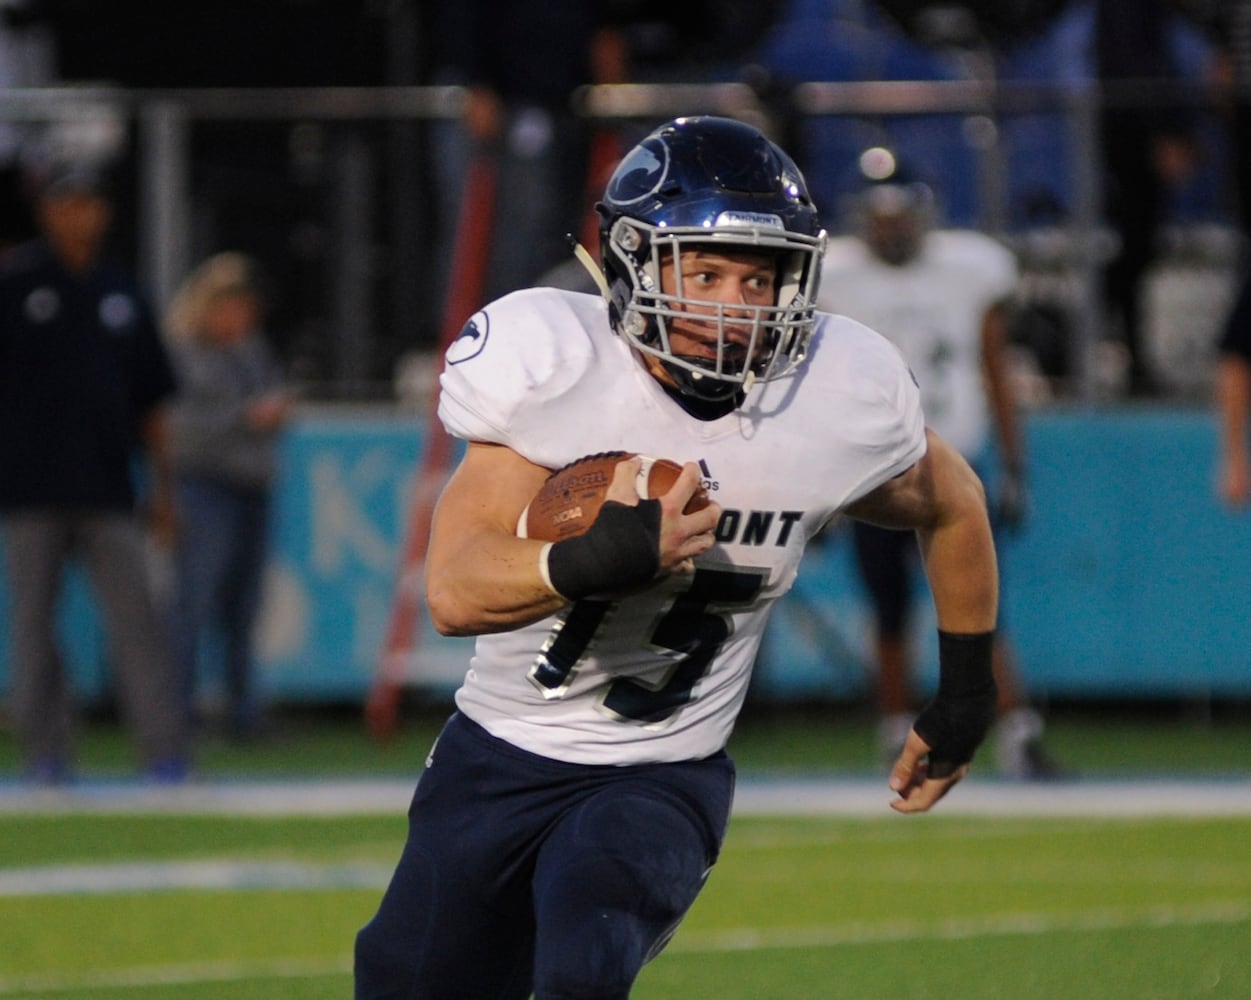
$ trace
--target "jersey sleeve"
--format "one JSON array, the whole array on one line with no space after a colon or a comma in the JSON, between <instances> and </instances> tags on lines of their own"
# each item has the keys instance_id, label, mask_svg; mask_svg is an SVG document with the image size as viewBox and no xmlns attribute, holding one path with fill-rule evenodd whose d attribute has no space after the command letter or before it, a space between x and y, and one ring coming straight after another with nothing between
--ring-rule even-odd
<instances>
[{"instance_id":1,"label":"jersey sleeve","mask_svg":"<svg viewBox=\"0 0 1251 1000\"><path fill-rule=\"evenodd\" d=\"M849 352L846 389L836 397L831 418L842 422L845 438L862 459L857 466L862 473L844 502L851 504L883 483L905 471L922 458L926 451L925 420L917 381L896 347L879 334L855 322L841 318L840 336L854 341L854 348Z\"/></svg>"},{"instance_id":2,"label":"jersey sleeve","mask_svg":"<svg viewBox=\"0 0 1251 1000\"><path fill-rule=\"evenodd\" d=\"M532 289L503 297L473 315L447 352L440 384L438 415L449 434L466 440L504 445L533 460L527 442L543 435L536 423L551 419L547 404L569 392L587 369L594 351L577 303L566 293L550 289Z\"/></svg>"}]
</instances>

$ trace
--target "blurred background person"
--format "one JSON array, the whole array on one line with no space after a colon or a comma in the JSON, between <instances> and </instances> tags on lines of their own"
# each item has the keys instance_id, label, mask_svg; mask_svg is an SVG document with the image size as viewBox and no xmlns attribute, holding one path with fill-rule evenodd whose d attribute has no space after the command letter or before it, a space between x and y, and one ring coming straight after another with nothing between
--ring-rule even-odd
<instances>
[{"instance_id":1,"label":"blurred background person","mask_svg":"<svg viewBox=\"0 0 1251 1000\"><path fill-rule=\"evenodd\" d=\"M1222 500L1231 508L1244 508L1251 499L1251 461L1248 417L1251 412L1251 266L1245 270L1240 290L1224 328L1219 344L1215 387L1219 434L1219 453L1218 492Z\"/></svg>"},{"instance_id":2,"label":"blurred background person","mask_svg":"<svg viewBox=\"0 0 1251 1000\"><path fill-rule=\"evenodd\" d=\"M1026 514L1025 459L1006 353L1011 300L1018 284L1017 261L1005 247L979 232L931 229L937 211L933 190L884 147L874 147L860 156L860 189L849 205L856 234L831 239L823 267L818 307L856 319L881 333L899 348L920 385L926 421L968 459L985 479L991 451L997 445L1000 471L992 521L998 529L1017 529ZM875 614L875 652L878 671L879 743L883 758L893 760L914 720L917 702L908 638L919 554L914 534L856 522L852 526L856 559ZM1002 621L995 641L994 664L1000 698L994 748L999 772L1015 779L1039 779L1057 776L1057 767L1042 747L1043 719L1027 702Z\"/></svg>"},{"instance_id":3,"label":"blurred background person","mask_svg":"<svg viewBox=\"0 0 1251 1000\"><path fill-rule=\"evenodd\" d=\"M624 82L627 72L626 40L613 14L615 5L566 0L526 5L500 0L443 0L432 22L438 25L442 44L436 49L435 81L467 87L460 123L437 127L440 144L437 160L444 211L444 246L451 248L457 213L453 207L464 197L484 197L484 190L465 190L465 179L483 177L470 171L471 162L483 156L494 165L494 187L496 232L507 229L506 238L491 238L488 275L482 301L531 285L545 271L569 257L565 234L580 232L585 207L591 126L572 107L573 94L585 84Z\"/></svg>"},{"instance_id":4,"label":"blurred background person","mask_svg":"<svg viewBox=\"0 0 1251 1000\"><path fill-rule=\"evenodd\" d=\"M1226 104L1227 128L1231 149L1230 166L1235 217L1242 235L1244 258L1251 250L1247 243L1251 240L1251 0L1223 0L1216 4L1213 28L1217 46L1217 57L1215 67L1216 82Z\"/></svg>"},{"instance_id":5,"label":"blurred background person","mask_svg":"<svg viewBox=\"0 0 1251 1000\"><path fill-rule=\"evenodd\" d=\"M55 79L56 50L53 34L47 20L46 4L38 0L0 0L0 89L41 87L50 83ZM20 121L0 120L0 251L33 238L36 232L28 198L23 194L21 157L24 144L34 126Z\"/></svg>"},{"instance_id":6,"label":"blurred background person","mask_svg":"<svg viewBox=\"0 0 1251 1000\"><path fill-rule=\"evenodd\" d=\"M1116 90L1105 94L1098 125L1098 140L1103 163L1104 214L1119 243L1102 274L1102 294L1109 322L1119 331L1128 355L1128 391L1131 396L1157 396L1161 389L1146 357L1142 300L1147 273L1160 251L1158 241L1171 190L1182 185L1193 170L1196 151L1193 110L1160 102L1158 90L1137 94ZM1105 86L1159 83L1180 78L1170 47L1169 19L1174 17L1166 0L1096 0L1094 15L1094 58L1096 78Z\"/></svg>"},{"instance_id":7,"label":"blurred background person","mask_svg":"<svg viewBox=\"0 0 1251 1000\"><path fill-rule=\"evenodd\" d=\"M166 322L181 386L171 412L170 439L180 522L175 547L176 587L173 611L173 637L187 716L195 723L202 654L210 635L220 640L226 707L226 731L232 738L247 739L260 734L263 722L253 658L253 643L269 540L271 487L275 478L279 437L292 415L293 398L263 330L264 296L256 263L246 255L227 251L207 259L188 276L171 303Z\"/></svg>"},{"instance_id":8,"label":"blurred background person","mask_svg":"<svg viewBox=\"0 0 1251 1000\"><path fill-rule=\"evenodd\" d=\"M75 698L58 649L57 612L67 563L75 556L85 565L102 615L124 717L132 729L144 772L155 781L178 781L187 775L186 735L166 633L148 587L143 530L137 516L133 462L138 451L146 453L148 511L157 534L170 537L172 514L165 436L165 407L176 387L174 374L145 297L130 275L105 263L102 255L112 216L107 163L79 160L38 161L29 181L35 193L34 216L41 236L11 251L0 270L0 507L10 608L13 671L12 712L26 775L37 783L61 783L73 777Z\"/></svg>"}]
</instances>

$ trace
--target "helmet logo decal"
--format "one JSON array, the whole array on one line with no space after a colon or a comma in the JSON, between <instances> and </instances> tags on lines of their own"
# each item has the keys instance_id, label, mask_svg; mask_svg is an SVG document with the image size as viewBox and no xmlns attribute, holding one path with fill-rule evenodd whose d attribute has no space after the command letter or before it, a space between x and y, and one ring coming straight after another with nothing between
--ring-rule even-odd
<instances>
[{"instance_id":1,"label":"helmet logo decal","mask_svg":"<svg viewBox=\"0 0 1251 1000\"><path fill-rule=\"evenodd\" d=\"M668 174L668 146L654 141L644 141L627 154L615 171L606 194L615 201L623 203L637 202L654 195L660 189Z\"/></svg>"}]
</instances>

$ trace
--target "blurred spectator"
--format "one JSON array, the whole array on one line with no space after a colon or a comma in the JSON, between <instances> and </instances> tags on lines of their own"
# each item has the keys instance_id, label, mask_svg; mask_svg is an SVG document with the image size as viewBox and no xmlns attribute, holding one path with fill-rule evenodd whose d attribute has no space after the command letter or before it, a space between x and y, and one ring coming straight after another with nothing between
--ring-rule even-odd
<instances>
[{"instance_id":1,"label":"blurred spectator","mask_svg":"<svg viewBox=\"0 0 1251 1000\"><path fill-rule=\"evenodd\" d=\"M1130 395L1153 396L1160 390L1145 357L1141 303L1145 276L1158 251L1157 238L1166 210L1168 190L1183 183L1194 166L1194 118L1187 108L1162 105L1157 91L1133 95L1117 90L1106 93L1098 130L1103 162L1105 217L1119 238L1119 245L1103 276L1103 298L1112 323L1119 325L1128 354ZM1166 0L1095 0L1094 44L1095 76L1103 84L1158 83L1179 77L1169 48L1169 9Z\"/></svg>"},{"instance_id":2,"label":"blurred spectator","mask_svg":"<svg viewBox=\"0 0 1251 1000\"><path fill-rule=\"evenodd\" d=\"M169 536L172 522L163 406L175 391L175 378L148 306L133 278L101 261L112 212L104 166L90 161L41 162L33 181L40 238L11 251L0 272L0 497L12 627L12 709L24 766L31 779L48 784L69 780L73 763L73 694L56 644L57 607L67 560L77 556L85 563L104 619L124 716L133 730L145 773L155 781L181 780L187 772L185 732L166 635L147 586L143 534L136 516L132 460L141 441L149 458L149 509L156 532Z\"/></svg>"},{"instance_id":3,"label":"blurred spectator","mask_svg":"<svg viewBox=\"0 0 1251 1000\"><path fill-rule=\"evenodd\" d=\"M38 87L50 83L54 77L55 49L51 32L44 18L43 4L29 0L0 0L0 89ZM29 125L11 121L0 121L0 251L34 237L36 233L28 199L23 195L20 156Z\"/></svg>"},{"instance_id":4,"label":"blurred spectator","mask_svg":"<svg viewBox=\"0 0 1251 1000\"><path fill-rule=\"evenodd\" d=\"M1017 262L1004 246L974 231L931 229L936 210L933 190L880 146L861 155L861 193L852 200L857 234L832 239L824 259L818 307L861 321L896 343L919 383L926 422L985 475L993 434L1002 470L991 522L996 528L1017 529L1026 515L1025 458L1006 355L1008 317L1018 278ZM913 723L916 707L908 640L918 553L915 535L855 521L852 526L857 562L875 612L880 751L892 762ZM1005 776L1026 779L1054 777L1057 769L1041 745L1043 719L1028 703L1001 623L994 647L994 668L999 690L999 715L995 748L998 767Z\"/></svg>"},{"instance_id":5,"label":"blurred spectator","mask_svg":"<svg viewBox=\"0 0 1251 1000\"><path fill-rule=\"evenodd\" d=\"M791 89L803 82L950 81L968 78L970 63L951 48L924 44L904 29L903 22L914 20L890 5L843 0L787 4L786 12L756 48L754 69L766 75L756 83L788 100ZM808 177L817 206L825 213L854 191L854 179L844 168L865 148L879 143L900 151L912 163L948 177L945 201L949 217L970 221L978 214L977 167L974 148L968 143L966 114L940 113L885 115L869 113L803 116L789 122L796 135L797 163Z\"/></svg>"},{"instance_id":6,"label":"blurred spectator","mask_svg":"<svg viewBox=\"0 0 1251 1000\"><path fill-rule=\"evenodd\" d=\"M1244 240L1251 240L1251 0L1226 0L1217 6L1218 70L1220 86L1229 99L1229 134L1232 147L1231 167L1237 216Z\"/></svg>"},{"instance_id":7,"label":"blurred spectator","mask_svg":"<svg viewBox=\"0 0 1251 1000\"><path fill-rule=\"evenodd\" d=\"M507 238L492 238L485 299L531 285L542 273L568 256L565 234L579 232L587 185L588 125L575 114L571 99L580 85L624 81L626 74L625 39L609 12L614 5L587 4L581 0L556 0L543 4L520 5L503 0L444 0L430 21L439 33L437 82L468 87L459 129L441 128L437 163L444 206L455 206L464 194L476 197L483 192L463 190L474 157L488 156L497 175L494 231L507 230ZM444 227L454 226L458 213L445 208ZM451 248L454 236L448 232L442 245ZM463 262L447 260L449 266L465 266Z\"/></svg>"},{"instance_id":8,"label":"blurred spectator","mask_svg":"<svg viewBox=\"0 0 1251 1000\"><path fill-rule=\"evenodd\" d=\"M1219 345L1216 384L1216 399L1220 430L1220 462L1218 489L1221 499L1232 508L1244 508L1251 497L1251 441L1247 438L1251 428L1248 418L1251 413L1251 268L1246 268L1241 288L1227 321Z\"/></svg>"},{"instance_id":9,"label":"blurred spectator","mask_svg":"<svg viewBox=\"0 0 1251 1000\"><path fill-rule=\"evenodd\" d=\"M256 264L240 253L221 253L206 260L188 277L173 300L166 323L182 388L171 413L170 440L180 521L176 547L177 589L174 611L174 645L189 719L195 718L199 655L212 626L218 626L222 646L228 732L237 739L258 735L262 721L255 680L252 647L268 545L271 488L276 468L276 443L292 412L293 400L263 332L263 294Z\"/></svg>"}]
</instances>

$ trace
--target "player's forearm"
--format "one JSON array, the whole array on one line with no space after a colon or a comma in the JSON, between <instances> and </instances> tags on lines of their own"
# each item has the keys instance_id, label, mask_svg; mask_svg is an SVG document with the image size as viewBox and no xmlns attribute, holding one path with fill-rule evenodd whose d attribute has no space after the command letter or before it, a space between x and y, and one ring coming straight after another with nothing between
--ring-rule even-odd
<instances>
[{"instance_id":1,"label":"player's forearm","mask_svg":"<svg viewBox=\"0 0 1251 1000\"><path fill-rule=\"evenodd\" d=\"M553 592L542 577L539 555L545 543L495 533L476 535L450 551L432 551L427 563L426 594L432 621L438 631L447 635L470 635L511 630L552 614L569 602L565 598Z\"/></svg>"},{"instance_id":2,"label":"player's forearm","mask_svg":"<svg viewBox=\"0 0 1251 1000\"><path fill-rule=\"evenodd\" d=\"M996 559L988 528L984 537L982 531L949 529L936 533L923 546L926 562L926 571L933 596L938 626L943 631L966 634L993 630L996 624L998 596Z\"/></svg>"},{"instance_id":3,"label":"player's forearm","mask_svg":"<svg viewBox=\"0 0 1251 1000\"><path fill-rule=\"evenodd\" d=\"M975 476L969 472L959 474L957 483L947 490L942 515L933 526L919 532L920 545L936 611L939 630L954 633L967 634L991 631L996 625L998 598L998 578L996 557L982 489Z\"/></svg>"}]
</instances>

